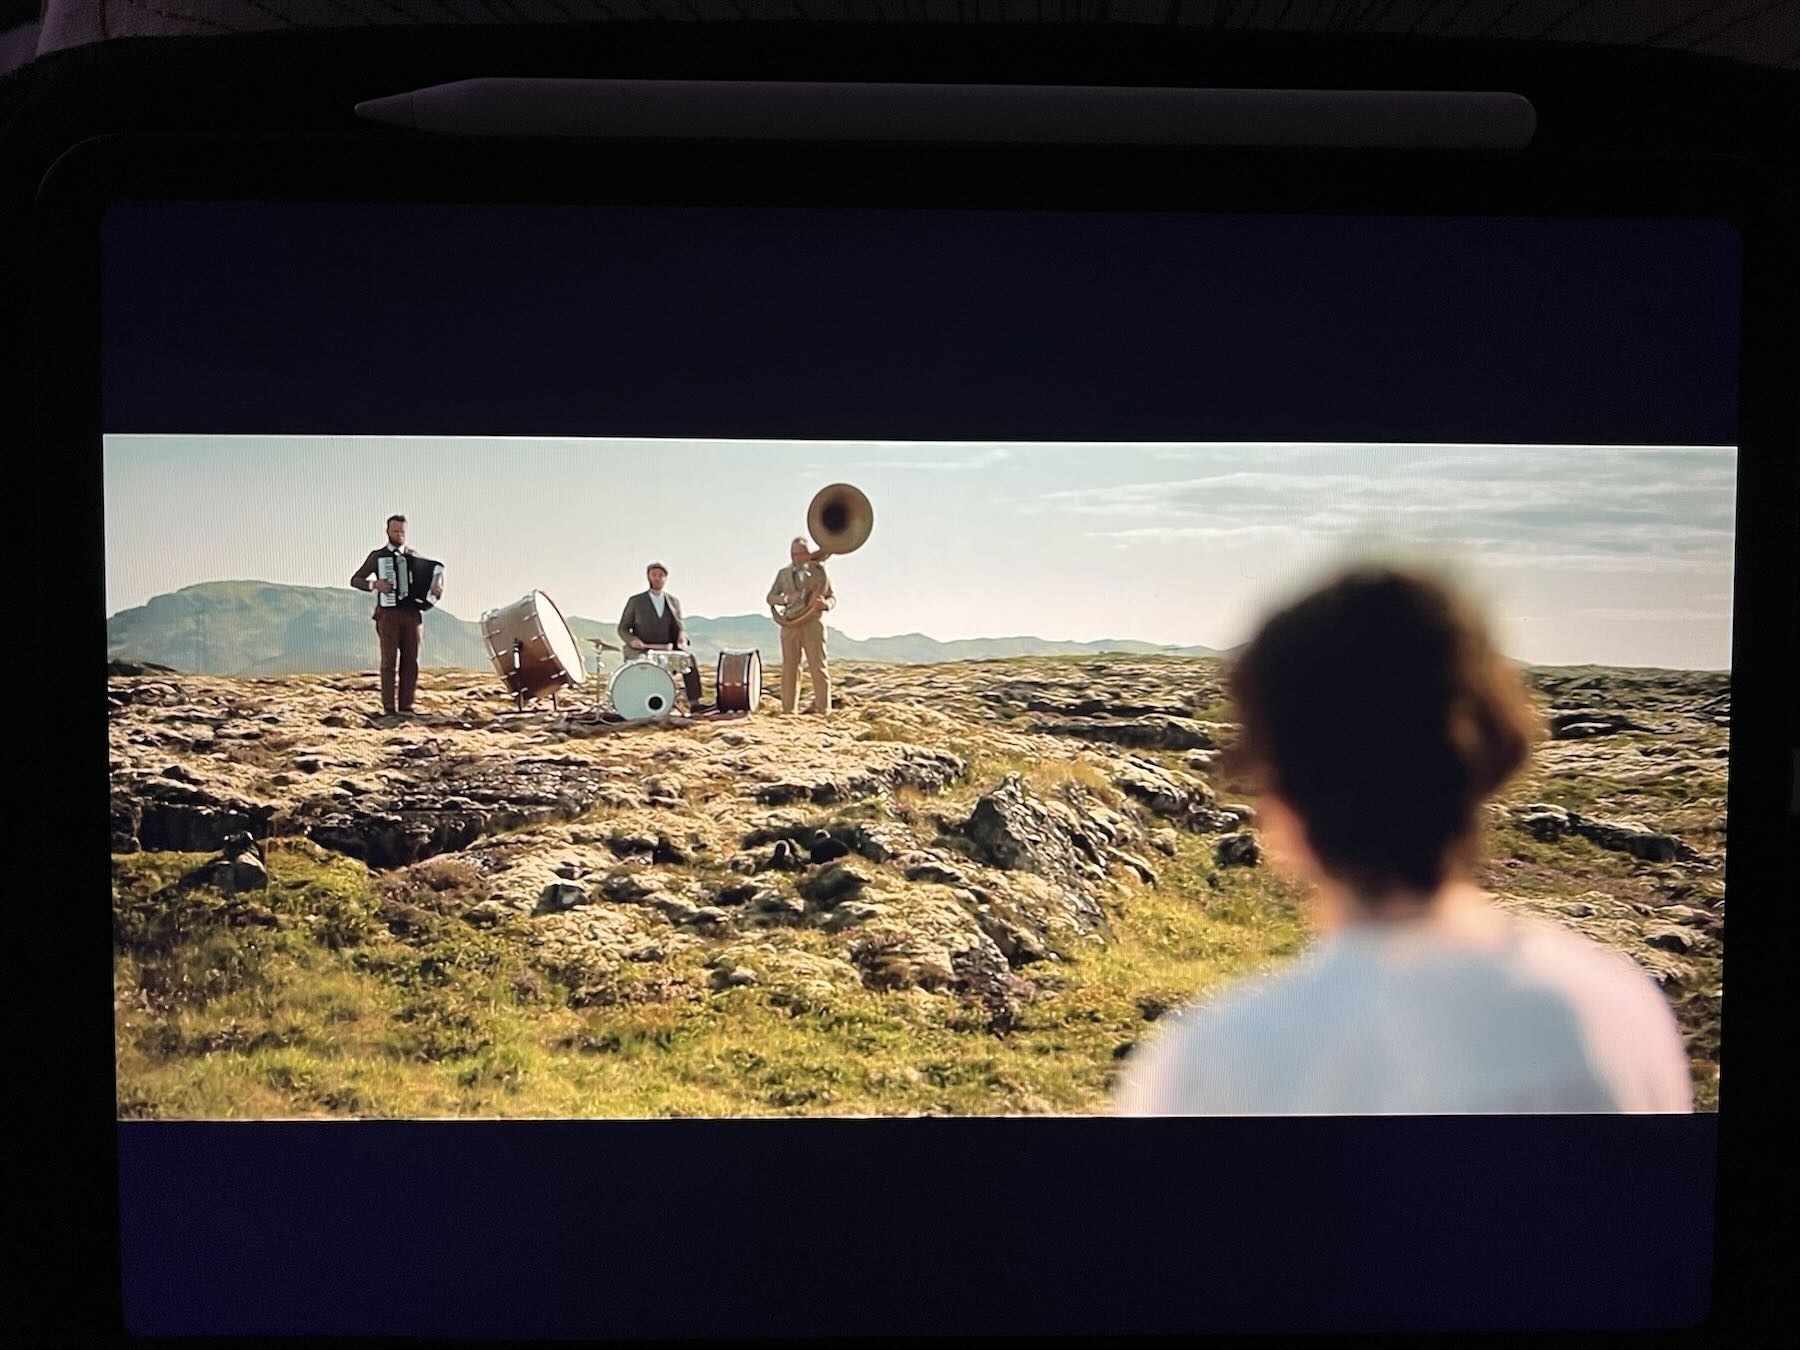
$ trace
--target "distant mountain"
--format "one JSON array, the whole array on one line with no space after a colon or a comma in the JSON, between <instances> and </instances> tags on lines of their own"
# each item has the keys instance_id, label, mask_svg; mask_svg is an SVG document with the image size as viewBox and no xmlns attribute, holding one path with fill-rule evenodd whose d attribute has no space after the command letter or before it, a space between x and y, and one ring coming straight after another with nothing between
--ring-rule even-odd
<instances>
[{"instance_id":1,"label":"distant mountain","mask_svg":"<svg viewBox=\"0 0 1800 1350\"><path fill-rule=\"evenodd\" d=\"M370 596L347 589L298 586L256 581L216 581L189 586L107 619L108 660L163 665L188 673L251 676L367 670L376 665ZM1214 657L1222 652L1199 646L1165 646L1123 639L1078 643L1024 636L940 641L918 633L857 640L828 629L831 654L837 659L916 664L1023 656L1090 655L1106 652ZM420 663L429 668L487 669L491 662L478 622L461 619L441 608L426 613ZM710 665L721 648L757 648L770 665L779 660L778 628L765 614L688 618L695 652ZM569 626L590 656L587 639L598 636L616 642L615 623L569 616ZM608 665L616 665L618 656L609 652Z\"/></svg>"},{"instance_id":2,"label":"distant mountain","mask_svg":"<svg viewBox=\"0 0 1800 1350\"><path fill-rule=\"evenodd\" d=\"M1105 652L1199 657L1224 655L1221 651L1201 646L1159 645L1135 640L1115 639L1080 642L1050 640L1029 636L964 639L942 641L917 633L855 641L832 632L831 652L845 658L911 664L992 659L1026 656L1093 655Z\"/></svg>"},{"instance_id":3,"label":"distant mountain","mask_svg":"<svg viewBox=\"0 0 1800 1350\"><path fill-rule=\"evenodd\" d=\"M272 675L368 669L376 665L371 596L348 589L309 587L250 581L217 581L187 587L108 618L108 658L162 664L195 674ZM421 663L433 667L480 667L489 664L478 626L440 610L426 614Z\"/></svg>"}]
</instances>

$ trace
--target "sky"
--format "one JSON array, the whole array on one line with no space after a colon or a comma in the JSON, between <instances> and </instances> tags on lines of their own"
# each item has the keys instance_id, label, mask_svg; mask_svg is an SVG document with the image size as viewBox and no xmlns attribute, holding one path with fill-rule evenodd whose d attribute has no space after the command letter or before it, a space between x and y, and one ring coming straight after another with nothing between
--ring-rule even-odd
<instances>
[{"instance_id":1,"label":"sky","mask_svg":"<svg viewBox=\"0 0 1800 1350\"><path fill-rule=\"evenodd\" d=\"M1487 603L1504 650L1530 663L1728 669L1736 451L1731 447L1674 447L1219 443L965 443L410 437L107 436L105 465L108 615L200 581L234 579L343 587L395 512L407 515L413 547L446 563L445 609L466 620L540 588L571 616L615 618L653 558L670 567L669 589L695 617L764 612L763 598L818 488L840 480L861 487L875 506L875 530L866 546L829 564L839 603L832 625L854 639L920 631L938 639L1024 635L1079 641L1113 638L1228 648L1251 637L1259 616L1334 565L1360 556L1429 562L1448 568Z\"/></svg>"}]
</instances>

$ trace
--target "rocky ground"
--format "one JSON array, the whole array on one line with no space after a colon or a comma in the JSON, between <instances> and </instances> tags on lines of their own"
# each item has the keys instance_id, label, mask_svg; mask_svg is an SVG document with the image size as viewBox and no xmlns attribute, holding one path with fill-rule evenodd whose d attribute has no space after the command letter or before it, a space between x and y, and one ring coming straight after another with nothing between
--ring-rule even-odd
<instances>
[{"instance_id":1,"label":"rocky ground","mask_svg":"<svg viewBox=\"0 0 1800 1350\"><path fill-rule=\"evenodd\" d=\"M1214 661L1116 657L843 668L835 715L779 717L771 694L753 717L675 727L605 729L545 708L518 713L488 674L430 673L415 719L372 718L373 676L236 680L152 672L109 679L122 1108L130 1114L663 1113L1094 1110L1102 1107L1114 1065L1146 1023L1200 983L1287 957L1304 937L1296 896L1260 867L1253 813L1216 774L1216 750L1231 734ZM1698 1098L1714 1102L1722 951L1726 676L1561 669L1534 674L1553 731L1529 778L1495 808L1487 884L1506 905L1554 918L1631 953L1668 992L1691 1044Z\"/></svg>"}]
</instances>

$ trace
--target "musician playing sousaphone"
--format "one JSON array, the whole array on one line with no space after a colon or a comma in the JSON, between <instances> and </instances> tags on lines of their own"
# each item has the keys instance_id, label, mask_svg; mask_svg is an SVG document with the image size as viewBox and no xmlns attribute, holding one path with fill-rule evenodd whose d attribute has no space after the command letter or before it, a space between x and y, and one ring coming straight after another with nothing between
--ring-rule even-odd
<instances>
[{"instance_id":1,"label":"musician playing sousaphone","mask_svg":"<svg viewBox=\"0 0 1800 1350\"><path fill-rule=\"evenodd\" d=\"M386 544L370 552L350 578L351 587L377 595L373 616L379 641L381 697L384 715L413 715L418 678L423 612L443 596L443 566L419 557L406 544L407 517L397 514L386 519Z\"/></svg>"},{"instance_id":2,"label":"musician playing sousaphone","mask_svg":"<svg viewBox=\"0 0 1800 1350\"><path fill-rule=\"evenodd\" d=\"M784 714L796 712L801 656L805 657L813 691L812 714L828 715L832 706L823 615L835 606L836 598L822 564L826 551L815 552L805 536L793 538L790 547L790 565L779 570L766 598L779 628L782 657L781 701Z\"/></svg>"},{"instance_id":3,"label":"musician playing sousaphone","mask_svg":"<svg viewBox=\"0 0 1800 1350\"><path fill-rule=\"evenodd\" d=\"M702 697L701 680L697 664L692 655L679 600L664 589L669 570L660 562L652 562L646 567L647 590L631 596L626 604L616 632L629 654L627 659L645 659L648 652L663 651L687 654L681 662L683 683L690 710L698 708Z\"/></svg>"}]
</instances>

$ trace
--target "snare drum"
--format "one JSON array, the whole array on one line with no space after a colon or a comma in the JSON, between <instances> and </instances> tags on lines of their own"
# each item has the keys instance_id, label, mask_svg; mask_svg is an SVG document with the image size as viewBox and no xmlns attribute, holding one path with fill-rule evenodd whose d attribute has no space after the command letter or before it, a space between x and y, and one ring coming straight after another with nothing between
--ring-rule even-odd
<instances>
[{"instance_id":1,"label":"snare drum","mask_svg":"<svg viewBox=\"0 0 1800 1350\"><path fill-rule=\"evenodd\" d=\"M484 613L479 623L496 670L511 693L522 701L564 687L580 686L585 676L579 645L554 602L542 591L533 591L510 605Z\"/></svg>"},{"instance_id":2,"label":"snare drum","mask_svg":"<svg viewBox=\"0 0 1800 1350\"><path fill-rule=\"evenodd\" d=\"M669 715L675 710L676 688L674 679L660 663L645 660L628 662L612 675L607 694L615 712L630 720Z\"/></svg>"},{"instance_id":3,"label":"snare drum","mask_svg":"<svg viewBox=\"0 0 1800 1350\"><path fill-rule=\"evenodd\" d=\"M633 651L628 654L627 660L633 662L648 662L668 671L680 674L694 664L694 657L689 650L648 649L643 651Z\"/></svg>"},{"instance_id":4,"label":"snare drum","mask_svg":"<svg viewBox=\"0 0 1800 1350\"><path fill-rule=\"evenodd\" d=\"M718 706L722 711L754 712L760 704L762 688L762 671L760 653L757 649L723 649L718 658L715 686Z\"/></svg>"}]
</instances>

